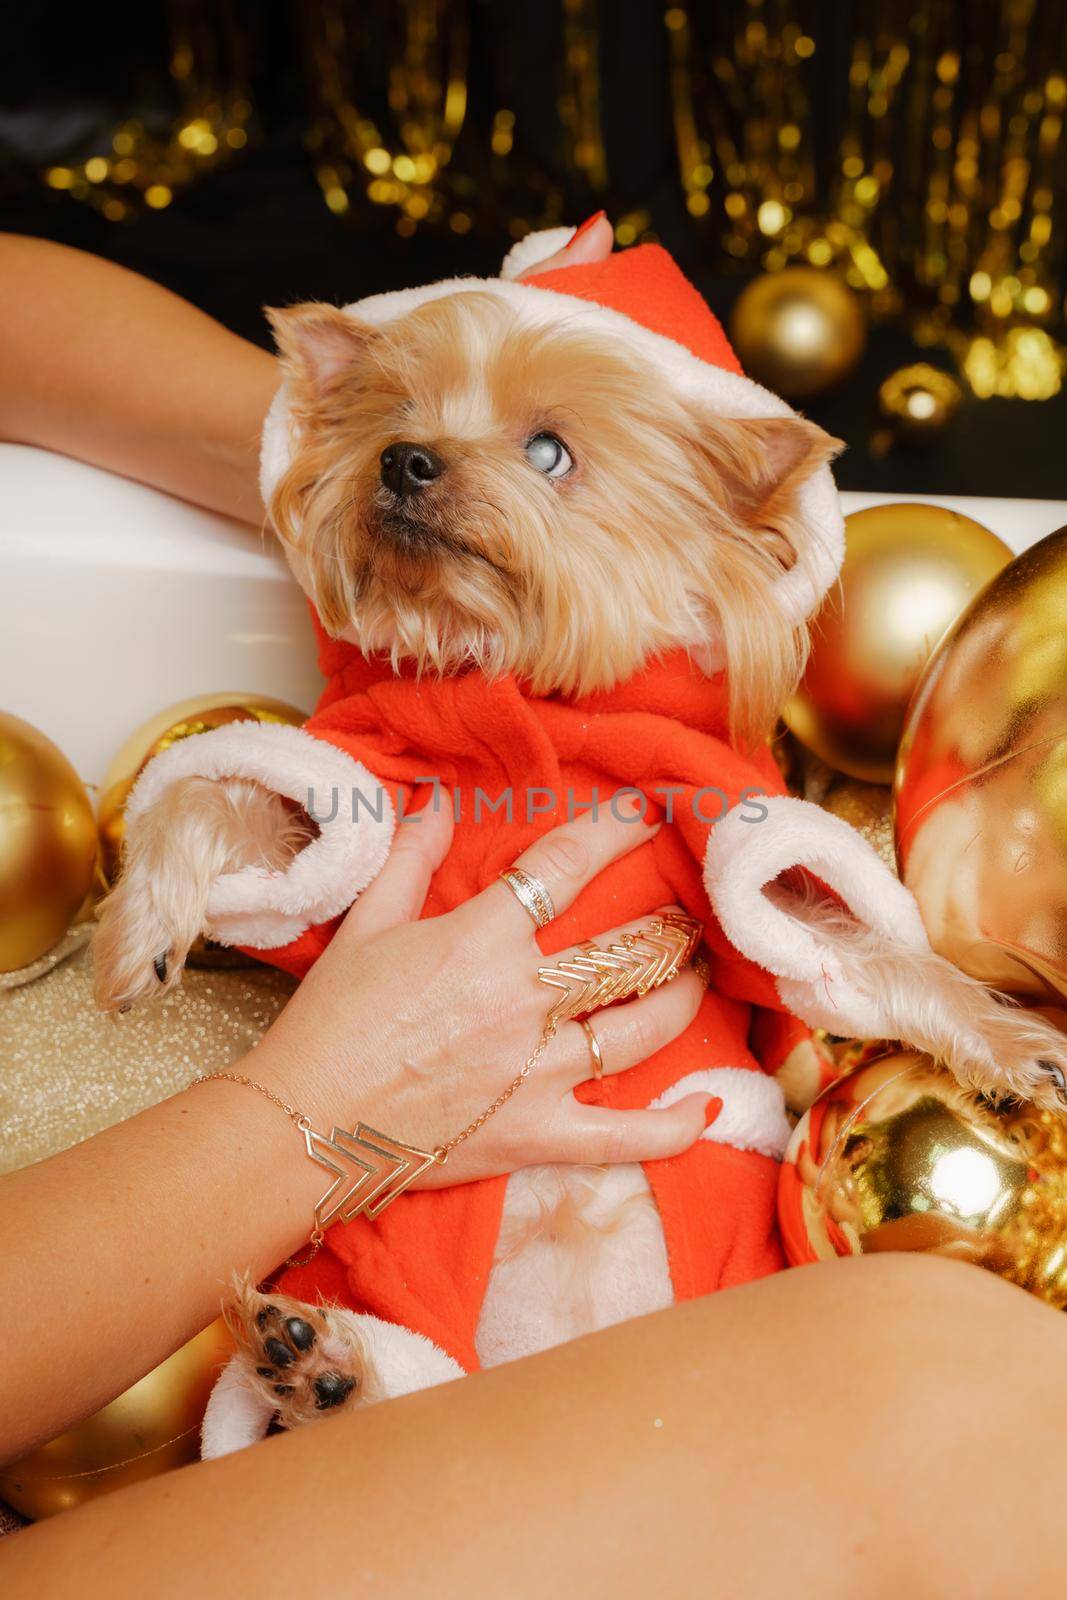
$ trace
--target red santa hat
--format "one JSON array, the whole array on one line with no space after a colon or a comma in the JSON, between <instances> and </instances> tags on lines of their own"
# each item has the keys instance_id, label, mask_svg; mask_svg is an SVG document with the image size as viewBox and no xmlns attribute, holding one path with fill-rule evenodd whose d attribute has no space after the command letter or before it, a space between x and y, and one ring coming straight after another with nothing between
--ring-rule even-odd
<instances>
[{"instance_id":1,"label":"red santa hat","mask_svg":"<svg viewBox=\"0 0 1067 1600\"><path fill-rule=\"evenodd\" d=\"M573 237L573 229L563 228L529 235L511 250L497 279L458 278L369 297L343 309L364 323L381 326L430 301L477 288L503 297L529 326L550 326L566 316L571 326L586 326L625 348L687 399L697 401L722 417L750 419L793 415L786 403L745 376L719 322L667 252L658 245L644 245L592 262L517 279L561 248ZM844 522L830 468L822 466L800 489L798 513L809 540L806 561L783 573L777 584L780 601L790 621L800 623L813 613L839 574L844 552ZM290 460L292 426L284 387L276 398L264 427L261 455L261 489L266 504Z\"/></svg>"}]
</instances>

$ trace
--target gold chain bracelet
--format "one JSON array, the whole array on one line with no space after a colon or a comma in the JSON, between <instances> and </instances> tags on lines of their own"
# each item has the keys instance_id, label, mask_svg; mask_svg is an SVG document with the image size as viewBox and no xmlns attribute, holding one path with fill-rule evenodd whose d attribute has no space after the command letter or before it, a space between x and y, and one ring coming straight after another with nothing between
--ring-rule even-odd
<instances>
[{"instance_id":1,"label":"gold chain bracelet","mask_svg":"<svg viewBox=\"0 0 1067 1600\"><path fill-rule=\"evenodd\" d=\"M374 1220L433 1164L444 1165L451 1151L471 1137L517 1093L557 1032L556 1020L547 1020L538 1044L510 1083L483 1112L454 1137L428 1152L383 1134L360 1121L352 1132L335 1126L329 1139L315 1131L308 1117L268 1087L245 1075L224 1071L195 1077L188 1087L221 1080L250 1088L279 1108L303 1134L308 1157L334 1174L334 1181L315 1206L309 1253L304 1258L290 1258L286 1265L308 1265L320 1248L326 1228L334 1221L348 1222L360 1214Z\"/></svg>"}]
</instances>

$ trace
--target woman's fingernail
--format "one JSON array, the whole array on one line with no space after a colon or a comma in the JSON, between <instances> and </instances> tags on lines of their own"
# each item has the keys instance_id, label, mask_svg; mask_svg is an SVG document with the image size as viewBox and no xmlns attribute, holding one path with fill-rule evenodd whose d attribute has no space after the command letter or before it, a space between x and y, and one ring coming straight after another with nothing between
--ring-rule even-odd
<instances>
[{"instance_id":1,"label":"woman's fingernail","mask_svg":"<svg viewBox=\"0 0 1067 1600\"><path fill-rule=\"evenodd\" d=\"M580 225L575 230L569 243L573 244L594 226L598 221L606 216L606 212L602 208L588 218Z\"/></svg>"},{"instance_id":2,"label":"woman's fingernail","mask_svg":"<svg viewBox=\"0 0 1067 1600\"><path fill-rule=\"evenodd\" d=\"M644 816L647 804L643 795L632 791L627 791L616 796L617 808L617 815L622 819L632 819Z\"/></svg>"},{"instance_id":3,"label":"woman's fingernail","mask_svg":"<svg viewBox=\"0 0 1067 1600\"><path fill-rule=\"evenodd\" d=\"M711 1126L716 1120L723 1108L723 1100L719 1097L713 1097L708 1101L705 1111L705 1119L704 1124L705 1128Z\"/></svg>"}]
</instances>

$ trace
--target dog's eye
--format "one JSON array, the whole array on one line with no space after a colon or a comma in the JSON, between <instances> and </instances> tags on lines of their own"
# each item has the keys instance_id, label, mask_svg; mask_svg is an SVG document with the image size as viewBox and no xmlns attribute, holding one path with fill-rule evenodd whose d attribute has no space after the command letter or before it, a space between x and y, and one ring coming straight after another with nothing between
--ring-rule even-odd
<instances>
[{"instance_id":1,"label":"dog's eye","mask_svg":"<svg viewBox=\"0 0 1067 1600\"><path fill-rule=\"evenodd\" d=\"M574 464L572 458L563 443L552 433L542 432L535 435L528 440L525 446L525 453L528 460L535 469L551 478L560 478L569 473Z\"/></svg>"}]
</instances>

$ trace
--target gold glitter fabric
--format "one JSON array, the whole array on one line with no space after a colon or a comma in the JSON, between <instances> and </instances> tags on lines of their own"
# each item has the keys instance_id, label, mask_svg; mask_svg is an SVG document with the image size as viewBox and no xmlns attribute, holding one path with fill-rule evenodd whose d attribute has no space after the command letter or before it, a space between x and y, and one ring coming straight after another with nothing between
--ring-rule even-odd
<instances>
[{"instance_id":1,"label":"gold glitter fabric","mask_svg":"<svg viewBox=\"0 0 1067 1600\"><path fill-rule=\"evenodd\" d=\"M831 790L822 803L824 808L848 822L876 851L886 865L896 874L897 869L892 812L892 791L886 786L869 784L844 776Z\"/></svg>"},{"instance_id":2,"label":"gold glitter fabric","mask_svg":"<svg viewBox=\"0 0 1067 1600\"><path fill-rule=\"evenodd\" d=\"M257 1041L283 1007L296 984L289 977L261 966L236 970L186 970L180 987L117 1018L101 1014L93 1005L89 953L84 949L35 980L0 993L0 1171L12 1170L64 1149L179 1090L197 1074L226 1068Z\"/></svg>"}]
</instances>

